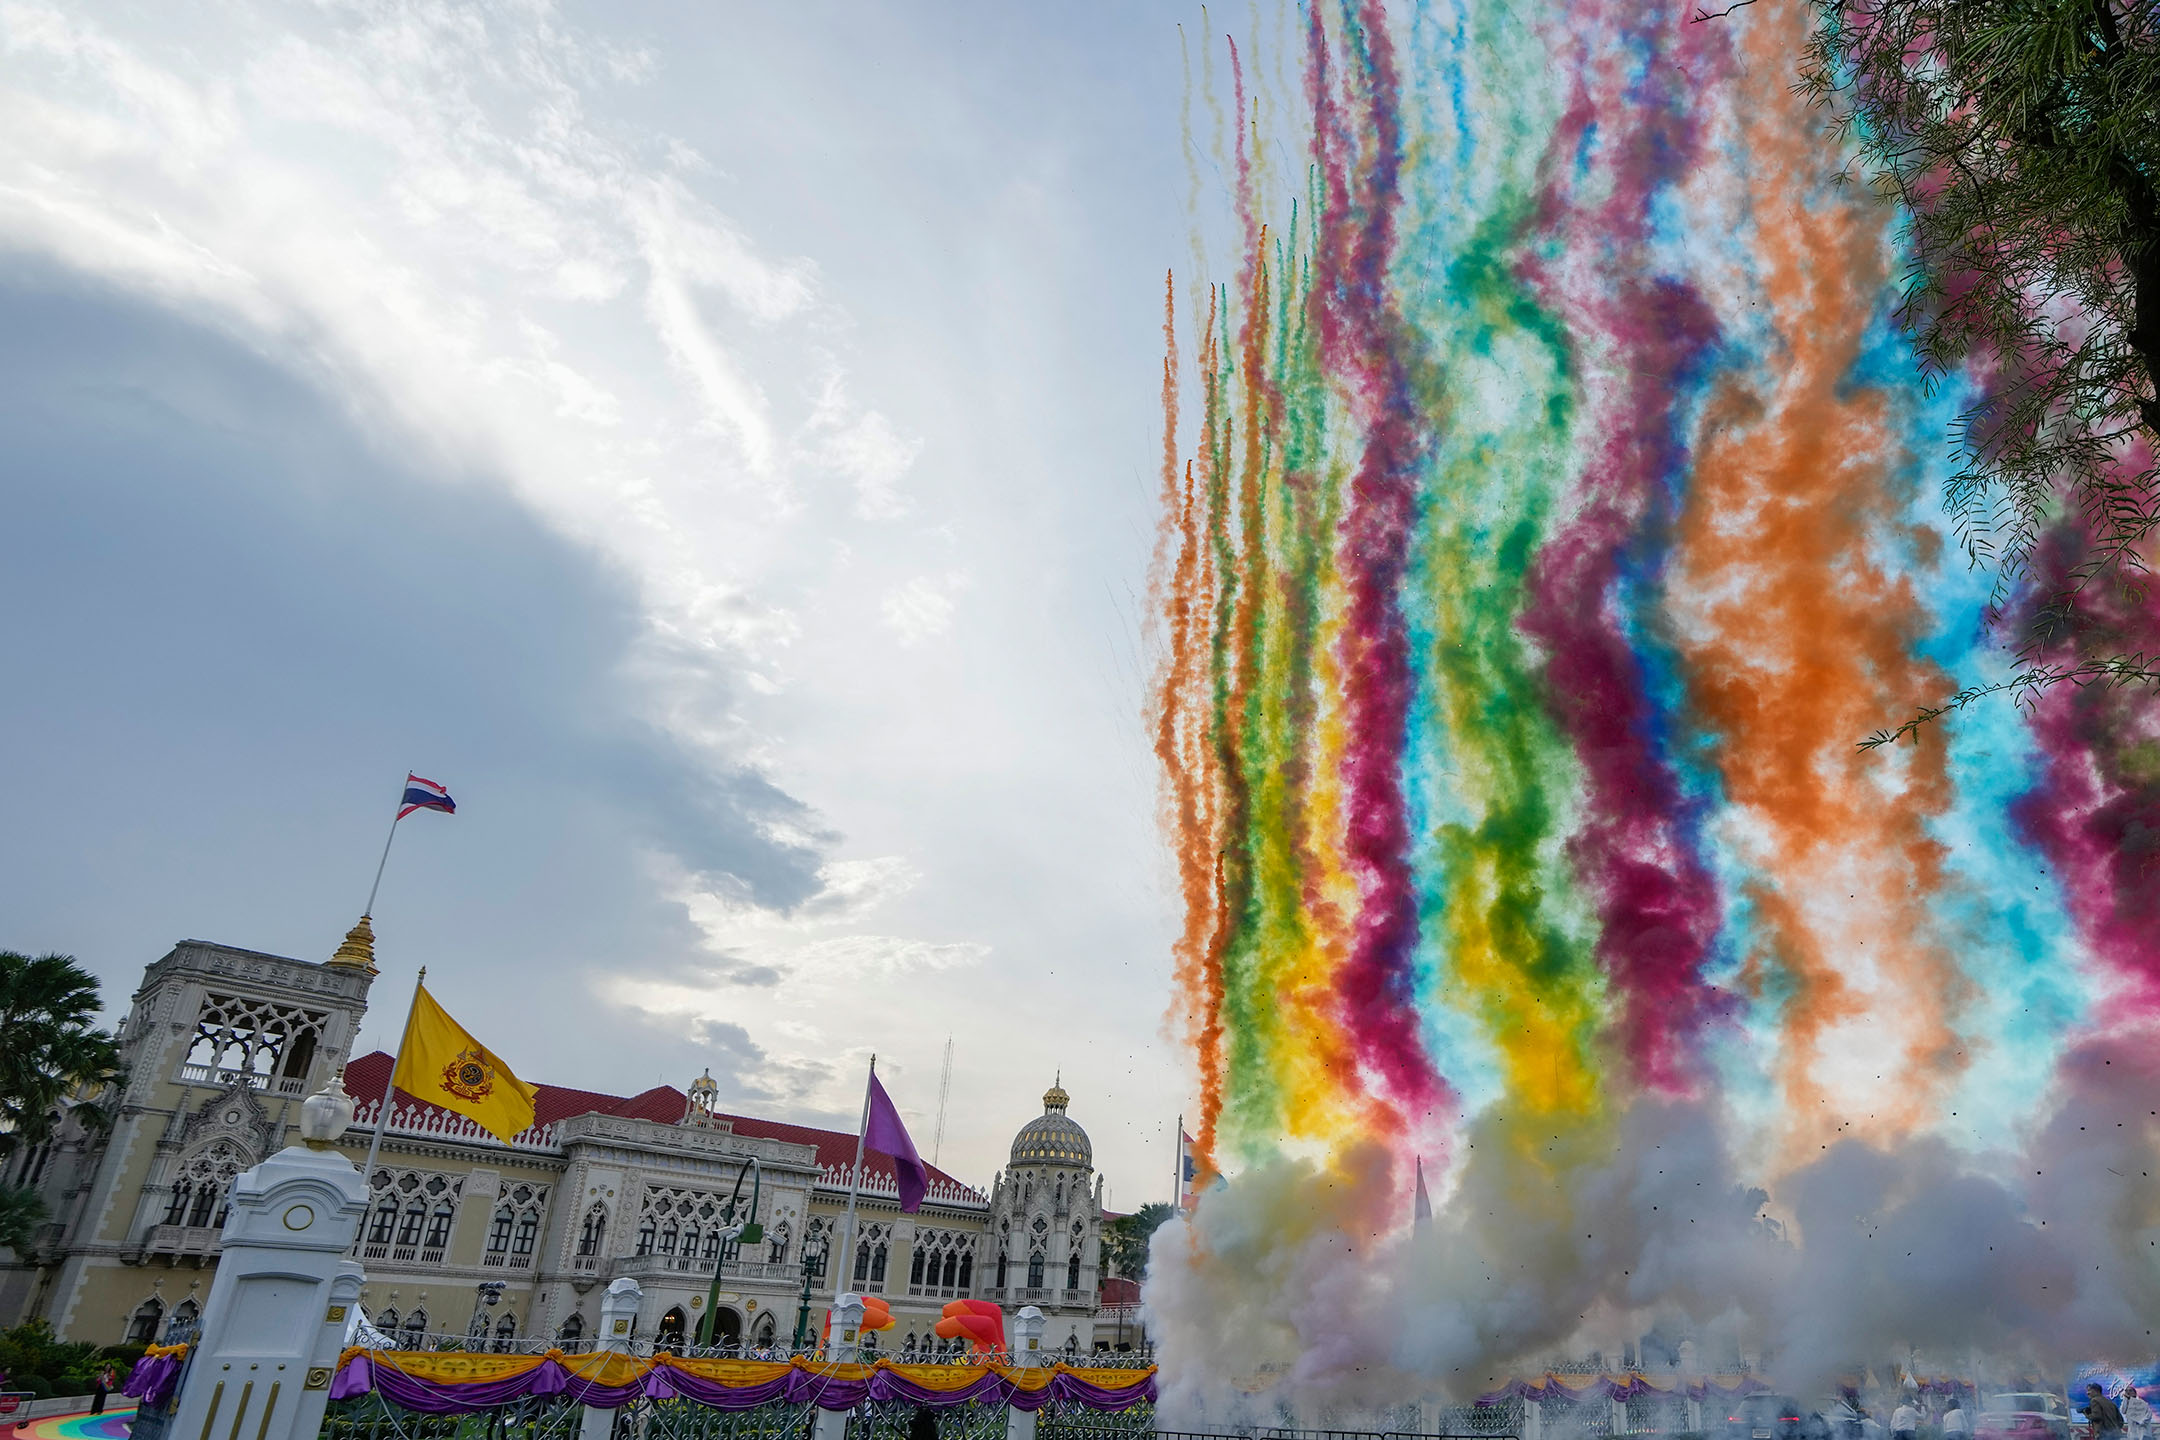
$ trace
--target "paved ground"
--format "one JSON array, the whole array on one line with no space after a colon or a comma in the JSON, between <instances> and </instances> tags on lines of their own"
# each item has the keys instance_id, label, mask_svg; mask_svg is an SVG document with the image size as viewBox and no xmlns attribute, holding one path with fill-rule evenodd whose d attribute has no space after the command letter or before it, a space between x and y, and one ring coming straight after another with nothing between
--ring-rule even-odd
<instances>
[{"instance_id":1,"label":"paved ground","mask_svg":"<svg viewBox=\"0 0 2160 1440\"><path fill-rule=\"evenodd\" d=\"M134 1401L121 1401L115 1396L117 1403L109 1404L104 1414L94 1415L86 1413L51 1416L23 1422L15 1433L19 1440L126 1440L136 1407Z\"/></svg>"}]
</instances>

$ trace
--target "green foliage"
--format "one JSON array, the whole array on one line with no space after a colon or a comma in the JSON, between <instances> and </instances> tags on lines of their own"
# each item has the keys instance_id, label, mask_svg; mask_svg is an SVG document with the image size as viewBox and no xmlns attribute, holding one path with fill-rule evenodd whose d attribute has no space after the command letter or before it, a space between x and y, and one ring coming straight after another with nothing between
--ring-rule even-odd
<instances>
[{"instance_id":1,"label":"green foliage","mask_svg":"<svg viewBox=\"0 0 2160 1440\"><path fill-rule=\"evenodd\" d=\"M28 1391L40 1397L90 1394L98 1369L109 1363L122 1381L143 1350L140 1346L101 1347L92 1343L58 1340L45 1320L34 1320L0 1333L0 1370L7 1374L6 1390Z\"/></svg>"},{"instance_id":2,"label":"green foliage","mask_svg":"<svg viewBox=\"0 0 2160 1440\"><path fill-rule=\"evenodd\" d=\"M19 1259L29 1255L38 1228L48 1220L48 1208L35 1190L27 1186L0 1186L0 1246L13 1250Z\"/></svg>"},{"instance_id":3,"label":"green foliage","mask_svg":"<svg viewBox=\"0 0 2160 1440\"><path fill-rule=\"evenodd\" d=\"M119 1078L119 1052L113 1037L93 1025L100 1006L97 981L67 956L52 954L36 957L0 950L0 1083L0 1153L17 1145L34 1145L47 1138L63 1098L79 1100L72 1113L89 1125L102 1126L107 1120L96 1101L100 1092Z\"/></svg>"},{"instance_id":4,"label":"green foliage","mask_svg":"<svg viewBox=\"0 0 2160 1440\"><path fill-rule=\"evenodd\" d=\"M1171 1204L1157 1202L1144 1205L1137 1212L1119 1217L1106 1227L1103 1239L1103 1248L1113 1275L1137 1281L1145 1280L1150 1241L1155 1231L1178 1213Z\"/></svg>"},{"instance_id":5,"label":"green foliage","mask_svg":"<svg viewBox=\"0 0 2160 1440\"><path fill-rule=\"evenodd\" d=\"M2081 511L2088 542L2063 573L2051 573L2020 638L2025 677L1965 694L1874 742L1882 743L1986 694L2063 683L2160 684L2160 668L2141 655L2103 654L2084 643L2078 662L2059 662L2060 642L2080 640L2076 597L2096 582L2123 587L2139 598L2148 582L2146 546L2160 524L2153 453L2160 450L2160 10L2140 0L1813 0L1818 19L1799 85L1828 110L1874 191L1909 214L1909 266L1899 313L1930 376L1942 379L1972 362L1981 394L1958 422L1947 500L1971 560L1996 569L1996 616L2021 599L2043 534L2070 511Z\"/></svg>"}]
</instances>

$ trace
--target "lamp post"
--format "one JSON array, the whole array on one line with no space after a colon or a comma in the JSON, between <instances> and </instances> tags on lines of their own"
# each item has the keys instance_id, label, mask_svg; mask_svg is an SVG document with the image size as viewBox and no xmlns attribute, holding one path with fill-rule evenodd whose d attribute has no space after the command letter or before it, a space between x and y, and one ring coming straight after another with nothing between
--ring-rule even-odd
<instances>
[{"instance_id":1,"label":"lamp post","mask_svg":"<svg viewBox=\"0 0 2160 1440\"><path fill-rule=\"evenodd\" d=\"M793 1349L799 1353L807 1347L809 1333L812 1284L823 1276L829 1244L822 1235L805 1235L801 1258L803 1281L798 1318L793 1340Z\"/></svg>"},{"instance_id":2,"label":"lamp post","mask_svg":"<svg viewBox=\"0 0 2160 1440\"><path fill-rule=\"evenodd\" d=\"M698 1345L712 1345L717 1328L717 1307L723 1269L729 1248L738 1241L755 1244L763 1240L762 1228L756 1218L761 1194L761 1168L756 1156L749 1156L719 1217L723 1222L704 1314L700 1323ZM744 1178L753 1182L748 1219L740 1225L734 1223Z\"/></svg>"}]
</instances>

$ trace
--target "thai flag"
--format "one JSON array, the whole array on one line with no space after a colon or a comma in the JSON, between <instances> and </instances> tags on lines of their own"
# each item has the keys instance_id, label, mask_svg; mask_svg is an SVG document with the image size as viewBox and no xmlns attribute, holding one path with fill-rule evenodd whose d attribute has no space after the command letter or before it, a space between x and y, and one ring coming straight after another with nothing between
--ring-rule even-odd
<instances>
[{"instance_id":1,"label":"thai flag","mask_svg":"<svg viewBox=\"0 0 2160 1440\"><path fill-rule=\"evenodd\" d=\"M455 813L455 803L444 786L409 773L397 818L401 820L417 810L428 809L449 813Z\"/></svg>"}]
</instances>

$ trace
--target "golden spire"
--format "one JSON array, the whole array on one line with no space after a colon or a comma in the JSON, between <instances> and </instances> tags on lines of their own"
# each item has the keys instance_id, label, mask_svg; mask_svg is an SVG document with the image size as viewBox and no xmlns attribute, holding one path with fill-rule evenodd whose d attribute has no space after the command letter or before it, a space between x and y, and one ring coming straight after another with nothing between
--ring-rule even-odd
<instances>
[{"instance_id":1,"label":"golden spire","mask_svg":"<svg viewBox=\"0 0 2160 1440\"><path fill-rule=\"evenodd\" d=\"M371 975L378 973L374 961L373 948L374 938L369 917L365 913L347 933L343 942L326 964L333 967L362 970Z\"/></svg>"},{"instance_id":2,"label":"golden spire","mask_svg":"<svg viewBox=\"0 0 2160 1440\"><path fill-rule=\"evenodd\" d=\"M1046 1092L1043 1098L1046 1113L1052 1111L1064 1112L1069 1103L1069 1094L1062 1088L1060 1071L1050 1090Z\"/></svg>"}]
</instances>

